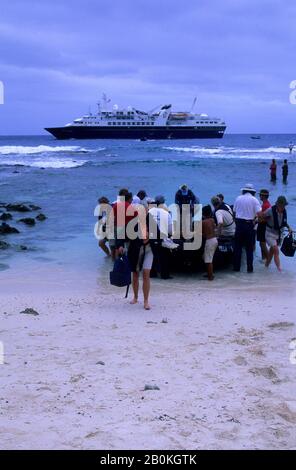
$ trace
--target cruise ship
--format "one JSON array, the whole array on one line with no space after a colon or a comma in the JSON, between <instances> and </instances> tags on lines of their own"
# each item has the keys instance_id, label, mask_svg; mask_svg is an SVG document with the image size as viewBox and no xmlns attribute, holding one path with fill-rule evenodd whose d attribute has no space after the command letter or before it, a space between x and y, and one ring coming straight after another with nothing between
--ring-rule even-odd
<instances>
[{"instance_id":1,"label":"cruise ship","mask_svg":"<svg viewBox=\"0 0 296 470\"><path fill-rule=\"evenodd\" d=\"M98 103L98 110L96 114L89 113L81 117L76 119L62 127L49 127L44 129L58 139L138 139L142 140L165 139L222 138L226 128L226 124L221 118L211 117L205 114L195 114L192 112L196 99L194 101L190 112L173 112L171 104L164 105L160 106L149 112L145 112L131 107L124 109L119 109L116 104L109 110L109 101L104 95L102 103Z\"/></svg>"}]
</instances>

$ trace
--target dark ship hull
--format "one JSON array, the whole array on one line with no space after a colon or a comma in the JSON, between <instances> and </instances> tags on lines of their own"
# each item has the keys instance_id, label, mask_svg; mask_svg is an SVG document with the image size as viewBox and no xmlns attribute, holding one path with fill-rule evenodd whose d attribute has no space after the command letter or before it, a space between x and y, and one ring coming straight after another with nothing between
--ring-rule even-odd
<instances>
[{"instance_id":1,"label":"dark ship hull","mask_svg":"<svg viewBox=\"0 0 296 470\"><path fill-rule=\"evenodd\" d=\"M183 126L178 127L162 126L153 127L146 126L142 128L140 127L117 127L74 126L64 126L66 127L48 128L44 129L58 139L138 139L142 140L163 139L202 139L221 138L223 137L226 126L198 127L187 127Z\"/></svg>"}]
</instances>

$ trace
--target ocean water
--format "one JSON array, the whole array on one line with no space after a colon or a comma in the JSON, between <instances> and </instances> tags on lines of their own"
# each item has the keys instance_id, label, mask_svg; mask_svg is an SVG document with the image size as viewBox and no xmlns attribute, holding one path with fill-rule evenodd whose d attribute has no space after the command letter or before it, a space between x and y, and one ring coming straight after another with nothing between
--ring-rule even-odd
<instances>
[{"instance_id":1,"label":"ocean water","mask_svg":"<svg viewBox=\"0 0 296 470\"><path fill-rule=\"evenodd\" d=\"M120 187L128 187L133 193L144 188L149 195L164 194L168 203L174 202L174 193L182 183L187 183L199 197L203 204L209 203L211 197L221 191L225 196L226 202L232 203L245 183L251 183L258 189L265 188L270 190L272 203L280 193L285 195L289 201L288 214L290 224L296 228L296 148L291 156L287 147L292 140L296 143L296 135L262 135L260 140L254 140L248 135L225 135L223 139L205 140L172 140L160 141L80 140L58 141L50 136L34 136L0 137L0 202L25 202L39 205L48 218L45 222L40 222L33 228L15 222L19 218L27 215L14 213L14 223L22 232L18 235L11 235L1 238L14 245L27 245L28 251L21 252L16 249L0 250L0 278L17 276L25 272L29 275L41 269L82 271L89 274L106 270L106 261L98 248L93 233L95 218L93 213L98 197L104 195L113 201ZM272 157L278 161L278 181L274 184L270 182L269 167ZM282 183L280 166L285 157L289 162L289 177L287 186ZM293 260L284 260L284 266L287 272L296 273L296 264ZM260 265L257 271L262 272Z\"/></svg>"}]
</instances>

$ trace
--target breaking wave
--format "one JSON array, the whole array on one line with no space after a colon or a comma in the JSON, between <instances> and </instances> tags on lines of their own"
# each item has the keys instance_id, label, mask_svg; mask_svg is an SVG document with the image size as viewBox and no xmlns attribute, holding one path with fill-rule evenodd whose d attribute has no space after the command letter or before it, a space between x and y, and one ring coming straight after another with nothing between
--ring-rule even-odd
<instances>
[{"instance_id":1,"label":"breaking wave","mask_svg":"<svg viewBox=\"0 0 296 470\"><path fill-rule=\"evenodd\" d=\"M177 152L183 152L192 154L201 157L204 155L208 157L214 157L218 155L223 158L250 159L270 159L272 155L281 154L289 154L289 147L277 147L255 148L246 148L224 147L225 146L210 148L193 146L191 147L163 147L163 149L172 151Z\"/></svg>"},{"instance_id":2,"label":"breaking wave","mask_svg":"<svg viewBox=\"0 0 296 470\"><path fill-rule=\"evenodd\" d=\"M49 146L45 145L31 146L19 146L7 145L5 146L0 146L0 155L25 155L40 154L57 153L61 152L66 153L87 153L100 151L105 150L105 148L89 149L84 148L79 146Z\"/></svg>"},{"instance_id":3,"label":"breaking wave","mask_svg":"<svg viewBox=\"0 0 296 470\"><path fill-rule=\"evenodd\" d=\"M88 161L84 160L80 160L78 161L68 158L62 159L47 159L49 160L41 159L33 159L29 160L23 159L0 159L0 166L17 166L22 167L43 168L51 168L55 169L68 168L73 168L83 166Z\"/></svg>"}]
</instances>

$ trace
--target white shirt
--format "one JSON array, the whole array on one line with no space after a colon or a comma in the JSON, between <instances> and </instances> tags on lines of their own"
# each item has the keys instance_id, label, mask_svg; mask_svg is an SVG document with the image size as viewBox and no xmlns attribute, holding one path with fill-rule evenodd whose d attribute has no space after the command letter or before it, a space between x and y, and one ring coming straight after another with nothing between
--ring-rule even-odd
<instances>
[{"instance_id":1,"label":"white shirt","mask_svg":"<svg viewBox=\"0 0 296 470\"><path fill-rule=\"evenodd\" d=\"M148 212L153 218L157 225L161 233L168 237L168 236L172 234L172 219L171 215L167 210L163 209L160 207L152 207Z\"/></svg>"},{"instance_id":2,"label":"white shirt","mask_svg":"<svg viewBox=\"0 0 296 470\"><path fill-rule=\"evenodd\" d=\"M231 210L231 213L224 209L218 209L215 213L217 221L217 225L222 224L221 231L221 235L224 236L232 236L234 235L236 226L235 227L234 217Z\"/></svg>"},{"instance_id":3,"label":"white shirt","mask_svg":"<svg viewBox=\"0 0 296 470\"><path fill-rule=\"evenodd\" d=\"M253 195L249 193L245 193L237 198L234 204L234 210L236 218L240 219L251 220L255 219L257 213L261 211L261 206L258 200Z\"/></svg>"}]
</instances>

